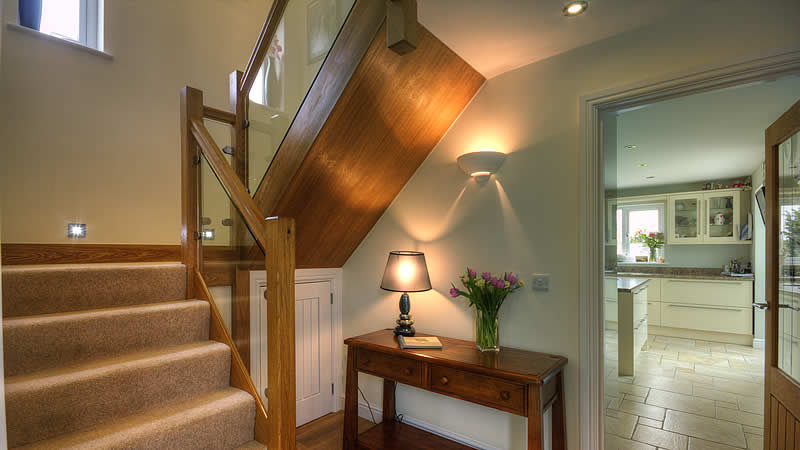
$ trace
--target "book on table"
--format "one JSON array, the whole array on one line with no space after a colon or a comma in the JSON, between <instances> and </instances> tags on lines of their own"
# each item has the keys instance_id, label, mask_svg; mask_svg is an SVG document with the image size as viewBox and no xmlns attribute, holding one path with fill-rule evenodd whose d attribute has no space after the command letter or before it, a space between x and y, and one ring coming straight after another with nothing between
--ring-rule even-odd
<instances>
[{"instance_id":1,"label":"book on table","mask_svg":"<svg viewBox=\"0 0 800 450\"><path fill-rule=\"evenodd\" d=\"M400 335L398 339L401 349L441 349L442 345L440 341L437 337L408 337Z\"/></svg>"}]
</instances>

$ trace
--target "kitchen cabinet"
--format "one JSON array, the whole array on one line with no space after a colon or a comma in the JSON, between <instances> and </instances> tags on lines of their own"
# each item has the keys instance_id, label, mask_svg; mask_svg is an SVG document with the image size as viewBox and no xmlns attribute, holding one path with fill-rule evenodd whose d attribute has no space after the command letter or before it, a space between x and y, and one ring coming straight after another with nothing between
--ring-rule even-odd
<instances>
[{"instance_id":1,"label":"kitchen cabinet","mask_svg":"<svg viewBox=\"0 0 800 450\"><path fill-rule=\"evenodd\" d=\"M617 295L617 284L618 280L617 277L604 277L604 293L603 297L604 305L604 318L606 322L606 327L612 329L616 329L616 323L618 318Z\"/></svg>"},{"instance_id":2,"label":"kitchen cabinet","mask_svg":"<svg viewBox=\"0 0 800 450\"><path fill-rule=\"evenodd\" d=\"M667 244L673 245L690 244L751 244L753 241L739 239L742 225L747 223L747 215L749 211L749 197L745 194L751 192L738 189L727 189L693 193L677 194L668 196L667 227Z\"/></svg>"},{"instance_id":3,"label":"kitchen cabinet","mask_svg":"<svg viewBox=\"0 0 800 450\"><path fill-rule=\"evenodd\" d=\"M605 224L605 244L617 246L617 229L618 225L617 208L618 203L617 199L609 199L606 201Z\"/></svg>"},{"instance_id":4,"label":"kitchen cabinet","mask_svg":"<svg viewBox=\"0 0 800 450\"><path fill-rule=\"evenodd\" d=\"M660 318L660 326L693 330L745 335L752 335L752 281L748 280L739 281L709 280L663 279L661 287Z\"/></svg>"},{"instance_id":5,"label":"kitchen cabinet","mask_svg":"<svg viewBox=\"0 0 800 450\"><path fill-rule=\"evenodd\" d=\"M643 348L646 344L648 336L648 279L633 278L624 280L618 290L618 370L619 376L633 376L635 364Z\"/></svg>"}]
</instances>

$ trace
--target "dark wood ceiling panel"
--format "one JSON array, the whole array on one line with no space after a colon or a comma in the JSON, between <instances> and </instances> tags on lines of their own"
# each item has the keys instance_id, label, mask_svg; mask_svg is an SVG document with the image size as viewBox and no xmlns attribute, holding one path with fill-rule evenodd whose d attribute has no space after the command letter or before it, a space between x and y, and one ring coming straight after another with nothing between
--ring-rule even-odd
<instances>
[{"instance_id":1,"label":"dark wood ceiling panel","mask_svg":"<svg viewBox=\"0 0 800 450\"><path fill-rule=\"evenodd\" d=\"M385 24L378 32L297 171L286 187L274 210L274 215L294 217L296 221L297 268L341 267L346 261L485 81L484 77L448 48L420 24L418 49L401 56L387 48Z\"/></svg>"}]
</instances>

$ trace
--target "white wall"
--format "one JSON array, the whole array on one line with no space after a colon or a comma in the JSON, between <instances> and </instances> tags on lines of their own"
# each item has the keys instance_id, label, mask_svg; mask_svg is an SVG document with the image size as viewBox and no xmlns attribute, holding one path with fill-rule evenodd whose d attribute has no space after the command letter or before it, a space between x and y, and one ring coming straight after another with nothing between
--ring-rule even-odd
<instances>
[{"instance_id":1,"label":"white wall","mask_svg":"<svg viewBox=\"0 0 800 450\"><path fill-rule=\"evenodd\" d=\"M3 149L0 161L0 191L6 206L3 234L4 242L66 243L65 223L76 221L88 224L87 243L130 243L179 244L180 218L180 174L179 91L185 84L204 90L207 105L228 109L228 73L244 67L272 1L266 0L142 0L130 1L108 0L105 4L106 51L114 56L112 61L22 32L4 29L3 80L0 89L4 111L0 125ZM8 2L4 20L16 22L16 2Z\"/></svg>"},{"instance_id":2,"label":"white wall","mask_svg":"<svg viewBox=\"0 0 800 450\"><path fill-rule=\"evenodd\" d=\"M569 447L579 449L579 263L578 258L579 96L707 64L720 64L745 55L757 57L769 49L783 48L800 40L800 3L793 0L772 0L765 2L731 0L722 9L713 3L698 4L686 14L515 70L489 80L344 266L344 336L351 336L394 325L397 312L397 295L381 291L378 286L389 250L420 250L426 253L434 291L412 295L412 311L419 331L469 339L474 335L473 314L462 299L449 299L446 292L467 264L481 270L520 272L528 282L532 272L552 273L552 288L548 293L518 292L509 297L501 312L501 344L563 355L571 360L566 369L566 409ZM526 419L409 388L399 388L397 411L498 448L525 448ZM484 186L477 186L458 169L455 162L458 155L486 145L511 153L496 177ZM380 384L365 375L359 383L372 404L381 404Z\"/></svg>"}]
</instances>

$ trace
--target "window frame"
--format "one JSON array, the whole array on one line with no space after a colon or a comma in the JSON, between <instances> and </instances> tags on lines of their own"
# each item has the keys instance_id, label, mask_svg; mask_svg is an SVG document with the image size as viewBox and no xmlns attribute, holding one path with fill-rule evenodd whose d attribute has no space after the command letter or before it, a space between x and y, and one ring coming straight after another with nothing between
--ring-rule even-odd
<instances>
[{"instance_id":1,"label":"window frame","mask_svg":"<svg viewBox=\"0 0 800 450\"><path fill-rule=\"evenodd\" d=\"M104 0L79 0L79 39L75 40L65 36L46 32L38 30L43 34L69 42L77 44L100 51L104 51Z\"/></svg>"},{"instance_id":2,"label":"window frame","mask_svg":"<svg viewBox=\"0 0 800 450\"><path fill-rule=\"evenodd\" d=\"M626 258L633 258L632 263L636 263L635 259L630 252L630 235L628 231L629 225L629 214L633 211L642 211L657 210L659 214L659 229L654 232L662 232L666 235L666 202L653 201L655 202L650 202L623 204L617 204L617 210L621 211L621 216L618 221L619 232L617 249L621 249ZM658 255L666 259L666 244L656 251ZM653 230L646 230L649 232L655 231Z\"/></svg>"}]
</instances>

